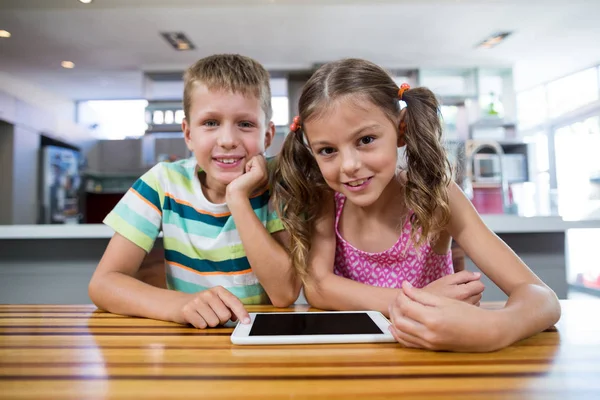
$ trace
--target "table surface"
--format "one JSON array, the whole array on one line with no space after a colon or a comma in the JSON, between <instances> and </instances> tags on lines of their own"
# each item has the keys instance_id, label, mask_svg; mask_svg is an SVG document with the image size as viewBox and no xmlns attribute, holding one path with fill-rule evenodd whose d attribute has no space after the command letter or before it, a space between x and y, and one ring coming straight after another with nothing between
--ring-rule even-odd
<instances>
[{"instance_id":1,"label":"table surface","mask_svg":"<svg viewBox=\"0 0 600 400\"><path fill-rule=\"evenodd\" d=\"M230 344L230 327L199 330L171 323L115 315L99 311L88 305L0 305L0 398L4 399L163 398L228 398L232 399L247 398L265 399L282 398L340 399L414 398L440 399L451 398L522 399L555 398L563 399L600 398L600 302L562 300L563 315L556 327L497 352L481 354L464 354L406 349L394 343L372 344L237 346ZM269 306L250 306L249 311L271 312L277 309ZM306 311L306 307L299 306L285 311ZM483 304L493 309L499 304Z\"/></svg>"}]
</instances>

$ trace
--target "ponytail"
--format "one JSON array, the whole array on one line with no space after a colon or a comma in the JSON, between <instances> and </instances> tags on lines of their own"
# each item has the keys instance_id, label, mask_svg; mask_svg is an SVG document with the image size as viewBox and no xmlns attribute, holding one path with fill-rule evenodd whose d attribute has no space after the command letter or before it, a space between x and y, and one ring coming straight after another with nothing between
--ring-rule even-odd
<instances>
[{"instance_id":1,"label":"ponytail","mask_svg":"<svg viewBox=\"0 0 600 400\"><path fill-rule=\"evenodd\" d=\"M405 190L405 201L408 208L413 211L411 218L413 239L418 246L436 237L449 221L450 217L450 210L448 196L448 187L451 182L451 167L441 140L442 136L442 124L438 101L433 93L428 88L417 88L404 91L401 98L407 105L403 120L406 132L403 138L406 144L407 172L408 181Z\"/></svg>"}]
</instances>

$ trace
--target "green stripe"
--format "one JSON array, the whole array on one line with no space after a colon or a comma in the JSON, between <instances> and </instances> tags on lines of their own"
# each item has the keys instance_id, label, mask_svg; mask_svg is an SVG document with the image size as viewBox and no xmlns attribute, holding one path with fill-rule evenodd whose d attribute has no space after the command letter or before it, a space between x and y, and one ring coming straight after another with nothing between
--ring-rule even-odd
<instances>
[{"instance_id":1,"label":"green stripe","mask_svg":"<svg viewBox=\"0 0 600 400\"><path fill-rule=\"evenodd\" d=\"M279 218L275 218L277 219L272 219L267 221L266 228L269 233L274 233L279 231L284 230L284 226Z\"/></svg>"},{"instance_id":2,"label":"green stripe","mask_svg":"<svg viewBox=\"0 0 600 400\"><path fill-rule=\"evenodd\" d=\"M242 243L210 250L201 249L193 246L189 243L184 243L173 237L169 237L165 236L163 240L165 248L176 251L191 258L213 261L222 261L246 256Z\"/></svg>"},{"instance_id":3,"label":"green stripe","mask_svg":"<svg viewBox=\"0 0 600 400\"><path fill-rule=\"evenodd\" d=\"M260 284L251 285L236 287L231 287L225 288L242 301L243 304L270 304L269 298ZM210 289L211 288L185 281L168 274L166 276L167 285L169 289L187 293L195 293Z\"/></svg>"},{"instance_id":4,"label":"green stripe","mask_svg":"<svg viewBox=\"0 0 600 400\"><path fill-rule=\"evenodd\" d=\"M103 222L104 223L129 240L147 252L149 252L152 248L156 237L153 238L146 235L131 225L124 219L114 212L110 212L106 217Z\"/></svg>"},{"instance_id":5,"label":"green stripe","mask_svg":"<svg viewBox=\"0 0 600 400\"><path fill-rule=\"evenodd\" d=\"M167 167L164 169L165 177L169 182L171 184L175 186L174 189L182 189L194 196L196 195L193 189L193 181L186 175L186 171L180 167L171 166L170 167L168 163L164 165ZM179 198L178 194L176 190L172 190L171 192L175 197Z\"/></svg>"}]
</instances>

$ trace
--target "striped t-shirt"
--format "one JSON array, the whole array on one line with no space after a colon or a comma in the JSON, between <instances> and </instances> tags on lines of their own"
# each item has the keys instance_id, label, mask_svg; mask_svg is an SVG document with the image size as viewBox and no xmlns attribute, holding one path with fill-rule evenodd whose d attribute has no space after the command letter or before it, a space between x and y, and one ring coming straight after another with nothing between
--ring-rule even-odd
<instances>
[{"instance_id":1,"label":"striped t-shirt","mask_svg":"<svg viewBox=\"0 0 600 400\"><path fill-rule=\"evenodd\" d=\"M250 266L233 218L226 204L212 204L204 196L198 176L199 168L194 157L170 163L159 163L137 180L111 212L104 218L104 223L111 227L117 232L148 252L152 249L155 240L162 229L165 254L167 287L190 294L218 286L223 286L239 298L245 304L261 304L270 303L269 299ZM284 229L276 213L269 203L270 193L266 190L249 201L259 219L271 234Z\"/></svg>"}]
</instances>

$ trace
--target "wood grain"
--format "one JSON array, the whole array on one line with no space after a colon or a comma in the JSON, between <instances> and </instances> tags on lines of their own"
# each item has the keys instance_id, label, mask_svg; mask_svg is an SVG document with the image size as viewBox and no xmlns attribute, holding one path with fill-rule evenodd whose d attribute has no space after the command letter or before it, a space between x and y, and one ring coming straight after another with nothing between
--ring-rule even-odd
<instances>
[{"instance_id":1,"label":"wood grain","mask_svg":"<svg viewBox=\"0 0 600 400\"><path fill-rule=\"evenodd\" d=\"M283 345L275 346L235 346L230 343L231 328L200 330L172 323L114 315L96 310L94 306L20 305L0 305L0 399L29 399L52 398L77 399L181 398L260 399L290 398L299 399L397 398L432 399L541 399L600 398L600 302L562 301L563 315L556 328L539 334L498 352L482 354L463 354L405 349L396 344ZM268 306L251 306L248 311L282 311ZM305 311L306 306L284 311ZM500 304L485 304L489 308L499 308Z\"/></svg>"}]
</instances>

